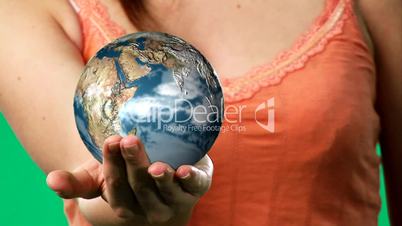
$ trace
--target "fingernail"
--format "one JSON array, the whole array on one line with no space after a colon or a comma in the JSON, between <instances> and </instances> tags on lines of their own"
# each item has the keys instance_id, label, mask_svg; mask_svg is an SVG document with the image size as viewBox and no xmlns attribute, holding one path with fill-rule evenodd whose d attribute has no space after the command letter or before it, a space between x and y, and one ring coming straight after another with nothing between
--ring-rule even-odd
<instances>
[{"instance_id":1,"label":"fingernail","mask_svg":"<svg viewBox=\"0 0 402 226\"><path fill-rule=\"evenodd\" d=\"M114 142L116 143L112 143L108 144L109 151L114 151L119 149L120 143L121 142Z\"/></svg>"},{"instance_id":2,"label":"fingernail","mask_svg":"<svg viewBox=\"0 0 402 226\"><path fill-rule=\"evenodd\" d=\"M160 178L164 176L165 174L164 170L162 173L158 174L152 174L151 172L152 177L156 178Z\"/></svg>"},{"instance_id":3,"label":"fingernail","mask_svg":"<svg viewBox=\"0 0 402 226\"><path fill-rule=\"evenodd\" d=\"M124 143L123 146L124 150L128 151L129 153L133 153L137 151L138 149L138 145L135 143L127 142L129 143Z\"/></svg>"},{"instance_id":4,"label":"fingernail","mask_svg":"<svg viewBox=\"0 0 402 226\"><path fill-rule=\"evenodd\" d=\"M185 175L180 176L180 179L186 179L190 178L191 175L189 171L188 173L184 174Z\"/></svg>"},{"instance_id":5,"label":"fingernail","mask_svg":"<svg viewBox=\"0 0 402 226\"><path fill-rule=\"evenodd\" d=\"M166 167L154 165L152 165L149 171L150 171L151 176L155 178L160 178L164 176L167 169L166 168Z\"/></svg>"},{"instance_id":6,"label":"fingernail","mask_svg":"<svg viewBox=\"0 0 402 226\"><path fill-rule=\"evenodd\" d=\"M139 145L134 144L130 145L124 146L124 148L130 151L137 151L138 150L138 146Z\"/></svg>"},{"instance_id":7,"label":"fingernail","mask_svg":"<svg viewBox=\"0 0 402 226\"><path fill-rule=\"evenodd\" d=\"M125 149L129 149L133 151L136 151L138 149L138 145L137 142L136 142L131 139L127 139L123 141L123 148Z\"/></svg>"}]
</instances>

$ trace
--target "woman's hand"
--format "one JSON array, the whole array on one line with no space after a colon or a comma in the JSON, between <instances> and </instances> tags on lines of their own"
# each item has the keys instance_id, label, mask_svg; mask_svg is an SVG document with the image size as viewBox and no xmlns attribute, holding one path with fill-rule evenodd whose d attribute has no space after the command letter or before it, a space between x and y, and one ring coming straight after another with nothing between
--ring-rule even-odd
<instances>
[{"instance_id":1,"label":"woman's hand","mask_svg":"<svg viewBox=\"0 0 402 226\"><path fill-rule=\"evenodd\" d=\"M151 224L156 223L165 223L169 225L185 225L190 217L192 209L199 199L210 187L213 170L212 162L207 155L193 166L187 165L180 166L176 171L167 164L160 162L150 164L144 150L144 146L136 136L130 136L123 138L119 136L112 136L106 140L103 150L103 165L94 160L89 161L71 173L66 171L54 171L49 174L47 180L49 187L55 191L60 197L69 199L79 197L90 199L100 196L110 205L117 217L121 218L129 222L142 222L147 221Z\"/></svg>"}]
</instances>

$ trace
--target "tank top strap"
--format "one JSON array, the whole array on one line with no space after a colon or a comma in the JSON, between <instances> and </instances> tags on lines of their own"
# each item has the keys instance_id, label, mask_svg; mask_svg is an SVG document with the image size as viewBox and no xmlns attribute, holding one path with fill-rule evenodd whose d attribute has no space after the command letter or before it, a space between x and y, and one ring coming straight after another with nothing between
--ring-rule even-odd
<instances>
[{"instance_id":1,"label":"tank top strap","mask_svg":"<svg viewBox=\"0 0 402 226\"><path fill-rule=\"evenodd\" d=\"M74 1L76 0L68 0L70 4L76 13L79 13L80 9L80 8L76 2Z\"/></svg>"},{"instance_id":2,"label":"tank top strap","mask_svg":"<svg viewBox=\"0 0 402 226\"><path fill-rule=\"evenodd\" d=\"M111 19L106 6L105 6L98 0L69 0L70 4L76 12L80 21L84 45L82 55L86 61L96 53L101 47L117 38L126 34L125 30Z\"/></svg>"},{"instance_id":3,"label":"tank top strap","mask_svg":"<svg viewBox=\"0 0 402 226\"><path fill-rule=\"evenodd\" d=\"M344 2L341 4L344 4L346 13L350 15L356 14L355 9L357 3L356 0L326 0L327 7L331 8L335 8L338 3L339 5L339 2Z\"/></svg>"}]
</instances>

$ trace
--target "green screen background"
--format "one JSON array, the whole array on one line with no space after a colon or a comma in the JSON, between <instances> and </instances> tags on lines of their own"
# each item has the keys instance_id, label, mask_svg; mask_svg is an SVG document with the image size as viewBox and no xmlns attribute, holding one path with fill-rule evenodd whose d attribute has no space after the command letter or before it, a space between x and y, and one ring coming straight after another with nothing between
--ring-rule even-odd
<instances>
[{"instance_id":1,"label":"green screen background","mask_svg":"<svg viewBox=\"0 0 402 226\"><path fill-rule=\"evenodd\" d=\"M0 170L2 177L0 180L0 226L67 226L67 222L64 216L62 202L52 191L47 188L45 181L46 176L40 169L31 159L25 151L17 139L0 111ZM379 215L379 220L378 225L383 226L388 226L389 224L386 205L382 169L381 167L381 182L380 193L383 205Z\"/></svg>"}]
</instances>

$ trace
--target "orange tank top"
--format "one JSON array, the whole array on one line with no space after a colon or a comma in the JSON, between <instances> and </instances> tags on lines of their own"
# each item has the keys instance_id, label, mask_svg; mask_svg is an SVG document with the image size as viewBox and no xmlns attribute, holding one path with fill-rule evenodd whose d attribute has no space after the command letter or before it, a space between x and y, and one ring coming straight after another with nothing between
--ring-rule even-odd
<instances>
[{"instance_id":1,"label":"orange tank top","mask_svg":"<svg viewBox=\"0 0 402 226\"><path fill-rule=\"evenodd\" d=\"M233 78L220 77L224 91L226 115L222 131L210 153L215 169L211 190L198 202L188 226L254 226L271 225L275 226L348 225L377 226L377 216L380 208L379 185L379 159L375 151L379 130L379 118L374 108L375 94L375 63L360 28L351 0L327 0L327 6L307 31L294 44L289 50L283 52L270 62L254 68L244 75ZM82 55L87 61L101 46L126 33L119 25L110 20L106 9L96 0L76 0L71 2L81 22L84 45Z\"/></svg>"}]
</instances>

